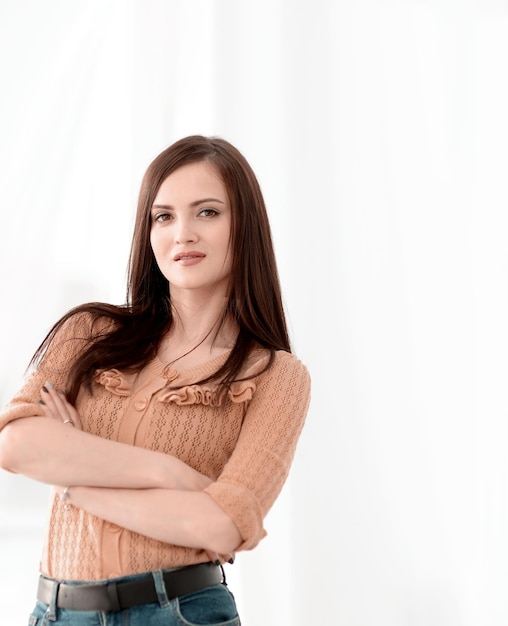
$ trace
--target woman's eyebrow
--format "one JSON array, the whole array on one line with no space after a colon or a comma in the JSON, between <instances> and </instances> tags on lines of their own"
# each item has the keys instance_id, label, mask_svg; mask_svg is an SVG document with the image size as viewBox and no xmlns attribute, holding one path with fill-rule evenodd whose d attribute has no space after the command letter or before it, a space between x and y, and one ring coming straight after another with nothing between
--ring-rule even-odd
<instances>
[{"instance_id":1,"label":"woman's eyebrow","mask_svg":"<svg viewBox=\"0 0 508 626\"><path fill-rule=\"evenodd\" d=\"M222 204L226 203L222 200L217 198L209 197L210 198L205 198L194 201L190 203L189 207L195 207L207 202L216 202ZM162 204L153 204L151 209L173 209L172 205Z\"/></svg>"},{"instance_id":2,"label":"woman's eyebrow","mask_svg":"<svg viewBox=\"0 0 508 626\"><path fill-rule=\"evenodd\" d=\"M198 200L197 200L191 203L190 204L191 208L207 202L215 202L223 204L225 204L226 203L222 200L217 198L209 197L210 198L206 198Z\"/></svg>"}]
</instances>

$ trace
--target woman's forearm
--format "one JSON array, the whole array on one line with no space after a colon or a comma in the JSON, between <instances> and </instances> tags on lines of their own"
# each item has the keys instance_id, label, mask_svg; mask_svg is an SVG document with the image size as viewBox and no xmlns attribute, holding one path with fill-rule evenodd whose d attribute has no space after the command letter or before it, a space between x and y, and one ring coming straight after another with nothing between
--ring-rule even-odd
<instances>
[{"instance_id":1,"label":"woman's forearm","mask_svg":"<svg viewBox=\"0 0 508 626\"><path fill-rule=\"evenodd\" d=\"M202 490L212 481L176 458L166 454L97 437L51 418L37 416L17 419L7 425L0 433L0 467L44 483L56 485L81 485L86 486L143 489L153 487L188 490Z\"/></svg>"},{"instance_id":2,"label":"woman's forearm","mask_svg":"<svg viewBox=\"0 0 508 626\"><path fill-rule=\"evenodd\" d=\"M206 493L197 491L188 491L161 489L112 489L81 487L71 487L68 492L70 504L108 521L133 531L164 542L187 547L203 549L223 555L233 553L243 540L238 529L226 512Z\"/></svg>"}]
</instances>

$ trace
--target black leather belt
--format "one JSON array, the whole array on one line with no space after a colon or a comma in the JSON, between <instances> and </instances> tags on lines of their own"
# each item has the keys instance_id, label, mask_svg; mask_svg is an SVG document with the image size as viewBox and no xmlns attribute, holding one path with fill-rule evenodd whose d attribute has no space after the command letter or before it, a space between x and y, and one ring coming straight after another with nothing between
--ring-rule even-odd
<instances>
[{"instance_id":1,"label":"black leather belt","mask_svg":"<svg viewBox=\"0 0 508 626\"><path fill-rule=\"evenodd\" d=\"M139 605L158 602L158 598L152 574L148 574L142 578L131 581L73 585L64 583L59 583L56 606L60 608L75 610L95 611L117 611ZM162 573L168 599L195 592L223 581L223 575L221 567L212 563L202 563ZM37 596L38 600L45 604L50 604L54 585L57 581L41 576L39 580Z\"/></svg>"}]
</instances>

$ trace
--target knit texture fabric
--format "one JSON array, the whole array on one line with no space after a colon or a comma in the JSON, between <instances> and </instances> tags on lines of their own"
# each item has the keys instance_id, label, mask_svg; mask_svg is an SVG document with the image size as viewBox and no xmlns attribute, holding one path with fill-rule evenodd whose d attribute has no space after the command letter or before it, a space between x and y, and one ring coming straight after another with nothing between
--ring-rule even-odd
<instances>
[{"instance_id":1,"label":"knit texture fabric","mask_svg":"<svg viewBox=\"0 0 508 626\"><path fill-rule=\"evenodd\" d=\"M155 359L138 373L125 374L117 370L99 371L94 378L92 394L82 388L76 402L84 430L97 436L174 455L214 481L205 491L227 512L238 527L243 540L238 550L252 549L265 535L263 520L279 494L287 477L307 411L310 397L310 379L306 368L294 355L279 350L271 367L259 375L267 361L267 351L254 350L242 374L251 378L233 383L226 394L219 395L215 383L196 384L220 368L227 358L227 353L199 366L180 371ZM98 580L159 569L178 567L209 560L204 551L164 543L109 523L75 507L66 511L56 495L52 500L40 572L51 577L70 580ZM21 389L0 414L0 430L11 420L43 414L39 403L41 386L49 379L58 388L66 389L69 365L87 344L92 334L91 317L82 313L70 319L53 340L39 367L30 373Z\"/></svg>"}]
</instances>

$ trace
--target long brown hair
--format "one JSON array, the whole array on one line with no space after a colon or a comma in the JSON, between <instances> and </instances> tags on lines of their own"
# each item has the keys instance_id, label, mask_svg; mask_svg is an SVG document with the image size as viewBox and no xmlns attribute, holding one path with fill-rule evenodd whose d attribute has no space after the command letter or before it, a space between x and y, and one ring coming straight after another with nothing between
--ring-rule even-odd
<instances>
[{"instance_id":1,"label":"long brown hair","mask_svg":"<svg viewBox=\"0 0 508 626\"><path fill-rule=\"evenodd\" d=\"M56 323L35 354L31 362L39 362L57 332L68 319L78 313L90 313L94 319L109 318L113 324L109 330L93 336L89 345L76 359L70 370L67 393L70 401L74 403L81 384L89 388L94 374L98 370L115 368L126 371L140 370L155 356L161 340L173 322L168 280L160 272L150 245L151 209L161 184L173 172L180 167L193 162L205 161L214 165L226 187L232 209L231 245L232 253L232 269L225 315L231 315L238 324L239 330L235 345L223 366L206 380L216 379L224 388L237 378L241 369L253 347L260 346L270 351L270 358L266 367L270 366L276 350L291 351L283 308L270 228L263 197L254 172L242 154L228 142L220 138L195 135L179 140L156 157L149 166L141 184L129 263L126 304L122 306L99 303L84 304L71 310Z\"/></svg>"}]
</instances>

